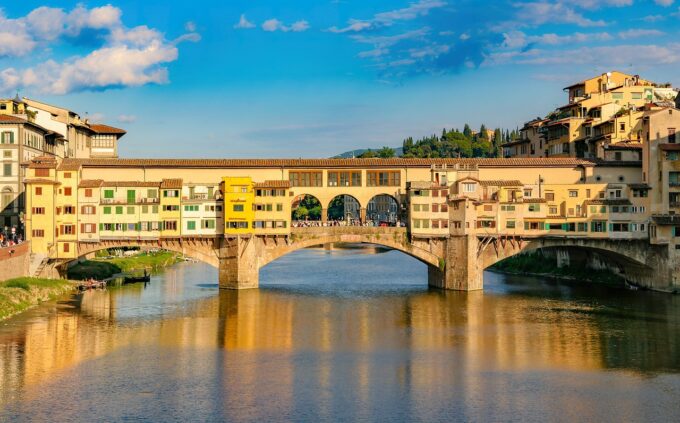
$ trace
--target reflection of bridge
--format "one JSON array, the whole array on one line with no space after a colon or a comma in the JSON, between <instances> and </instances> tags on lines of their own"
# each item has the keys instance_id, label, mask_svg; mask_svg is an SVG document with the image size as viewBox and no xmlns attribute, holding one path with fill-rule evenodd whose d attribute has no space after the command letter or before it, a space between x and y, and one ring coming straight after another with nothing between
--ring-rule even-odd
<instances>
[{"instance_id":1,"label":"reflection of bridge","mask_svg":"<svg viewBox=\"0 0 680 423\"><path fill-rule=\"evenodd\" d=\"M333 226L293 228L288 236L187 237L172 239L111 239L98 242L80 242L79 251L83 256L102 249L129 246L162 248L190 256L219 268L219 281L222 288L257 288L260 268L284 255L303 248L332 243L367 243L380 245L400 251L419 260L428 266L428 282L430 286L449 289L466 290L482 289L483 270L499 261L524 251L536 249L557 249L558 264L569 261L569 251L579 249L594 266L608 267L632 283L653 288L660 275L667 271L667 249L650 245L646 241L597 239L570 237L538 237L462 235L445 238L410 238L406 228L389 227ZM59 267L66 262L62 261L56 263Z\"/></svg>"}]
</instances>

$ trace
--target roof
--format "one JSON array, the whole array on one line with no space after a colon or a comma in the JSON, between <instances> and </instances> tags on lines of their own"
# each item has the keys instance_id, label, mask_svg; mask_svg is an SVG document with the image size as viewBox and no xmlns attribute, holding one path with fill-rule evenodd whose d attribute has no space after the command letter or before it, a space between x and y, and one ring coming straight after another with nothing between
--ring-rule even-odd
<instances>
[{"instance_id":1,"label":"roof","mask_svg":"<svg viewBox=\"0 0 680 423\"><path fill-rule=\"evenodd\" d=\"M375 158L360 159L356 158L351 159L129 159L95 158L86 159L66 158L63 162L77 162L86 167L139 167L214 168L340 168L363 168L367 167L382 168L417 167L428 168L434 165L476 165L480 167L493 167L497 168L514 167L563 167L572 168L578 166L592 166L596 164L591 160L572 158L454 158L449 159L419 158L391 158L387 159Z\"/></svg>"},{"instance_id":2,"label":"roof","mask_svg":"<svg viewBox=\"0 0 680 423\"><path fill-rule=\"evenodd\" d=\"M58 170L67 170L76 171L80 169L80 164L76 162L66 162L62 161L60 165L58 166Z\"/></svg>"},{"instance_id":3,"label":"roof","mask_svg":"<svg viewBox=\"0 0 680 423\"><path fill-rule=\"evenodd\" d=\"M501 147L509 147L526 143L530 143L530 140L528 139L520 139L522 138L515 140L502 144L501 143Z\"/></svg>"},{"instance_id":4,"label":"roof","mask_svg":"<svg viewBox=\"0 0 680 423\"><path fill-rule=\"evenodd\" d=\"M524 198L523 201L525 203L546 203L547 201L546 199L542 198Z\"/></svg>"},{"instance_id":5,"label":"roof","mask_svg":"<svg viewBox=\"0 0 680 423\"><path fill-rule=\"evenodd\" d=\"M126 131L122 129L103 124L89 124L89 128L94 132L98 134L109 134L122 135L126 134Z\"/></svg>"},{"instance_id":6,"label":"roof","mask_svg":"<svg viewBox=\"0 0 680 423\"><path fill-rule=\"evenodd\" d=\"M650 186L644 183L631 183L633 184L628 184L629 188L633 189L642 190L650 190L651 188Z\"/></svg>"},{"instance_id":7,"label":"roof","mask_svg":"<svg viewBox=\"0 0 680 423\"><path fill-rule=\"evenodd\" d=\"M632 205L632 203L627 199L595 199L593 200L587 200L583 203L586 205Z\"/></svg>"},{"instance_id":8,"label":"roof","mask_svg":"<svg viewBox=\"0 0 680 423\"><path fill-rule=\"evenodd\" d=\"M23 183L28 184L45 184L58 185L61 183L54 180L43 178L34 178L32 179L24 179Z\"/></svg>"},{"instance_id":9,"label":"roof","mask_svg":"<svg viewBox=\"0 0 680 423\"><path fill-rule=\"evenodd\" d=\"M136 181L103 181L103 184L100 186L109 187L159 187L160 182Z\"/></svg>"},{"instance_id":10,"label":"roof","mask_svg":"<svg viewBox=\"0 0 680 423\"><path fill-rule=\"evenodd\" d=\"M161 188L182 188L183 183L183 179L163 179L160 185Z\"/></svg>"},{"instance_id":11,"label":"roof","mask_svg":"<svg viewBox=\"0 0 680 423\"><path fill-rule=\"evenodd\" d=\"M21 124L27 123L29 122L25 119L10 115L0 114L0 123Z\"/></svg>"},{"instance_id":12,"label":"roof","mask_svg":"<svg viewBox=\"0 0 680 423\"><path fill-rule=\"evenodd\" d=\"M255 189L256 188L289 188L291 183L287 180L267 180L263 182L258 182L254 184Z\"/></svg>"},{"instance_id":13,"label":"roof","mask_svg":"<svg viewBox=\"0 0 680 423\"><path fill-rule=\"evenodd\" d=\"M44 155L36 157L27 165L31 169L55 169L57 166L57 161L55 157Z\"/></svg>"},{"instance_id":14,"label":"roof","mask_svg":"<svg viewBox=\"0 0 680 423\"><path fill-rule=\"evenodd\" d=\"M632 142L626 141L628 142L620 142L615 144L611 144L604 146L605 149L610 150L640 150L643 148L641 143L636 142Z\"/></svg>"},{"instance_id":15,"label":"roof","mask_svg":"<svg viewBox=\"0 0 680 423\"><path fill-rule=\"evenodd\" d=\"M96 180L81 180L78 186L80 188L97 188L102 186L103 184L103 180L99 179L94 179Z\"/></svg>"},{"instance_id":16,"label":"roof","mask_svg":"<svg viewBox=\"0 0 680 423\"><path fill-rule=\"evenodd\" d=\"M654 215L653 214L652 219L656 224L663 225L680 225L680 215Z\"/></svg>"},{"instance_id":17,"label":"roof","mask_svg":"<svg viewBox=\"0 0 680 423\"><path fill-rule=\"evenodd\" d=\"M521 186L525 185L520 181L518 180L489 180L485 181L480 181L480 184L483 186L509 187L517 186Z\"/></svg>"},{"instance_id":18,"label":"roof","mask_svg":"<svg viewBox=\"0 0 680 423\"><path fill-rule=\"evenodd\" d=\"M665 143L663 144L659 144L659 148L664 151L680 151L680 144L675 144Z\"/></svg>"}]
</instances>

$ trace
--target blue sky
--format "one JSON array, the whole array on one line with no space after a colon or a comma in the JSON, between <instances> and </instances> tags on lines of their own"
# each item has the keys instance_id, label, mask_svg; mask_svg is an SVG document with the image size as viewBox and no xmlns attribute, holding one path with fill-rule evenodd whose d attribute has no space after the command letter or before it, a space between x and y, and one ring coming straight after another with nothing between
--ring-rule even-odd
<instances>
[{"instance_id":1,"label":"blue sky","mask_svg":"<svg viewBox=\"0 0 680 423\"><path fill-rule=\"evenodd\" d=\"M92 2L58 1L0 2L0 96L12 96L17 93L68 107L90 118L129 130L121 142L120 155L130 157L324 157L359 147L399 146L406 136L418 137L465 124L512 128L565 102L562 86L611 69L640 74L654 81L680 83L680 0L519 0L515 1L429 0L398 1L322 0L181 1L167 0Z\"/></svg>"}]
</instances>

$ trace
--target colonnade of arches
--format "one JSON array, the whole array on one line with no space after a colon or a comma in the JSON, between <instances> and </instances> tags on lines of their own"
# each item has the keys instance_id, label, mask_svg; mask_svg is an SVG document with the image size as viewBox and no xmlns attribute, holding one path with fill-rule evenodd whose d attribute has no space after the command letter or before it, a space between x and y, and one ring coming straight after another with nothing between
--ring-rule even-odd
<instances>
[{"instance_id":1,"label":"colonnade of arches","mask_svg":"<svg viewBox=\"0 0 680 423\"><path fill-rule=\"evenodd\" d=\"M315 196L308 194L300 194L293 199L291 211L291 217L293 221L329 221L368 222L394 224L403 219L402 212L402 207L396 198L388 194L379 194L371 197L367 203L363 204L354 196L347 194L339 194L327 202L322 202Z\"/></svg>"}]
</instances>

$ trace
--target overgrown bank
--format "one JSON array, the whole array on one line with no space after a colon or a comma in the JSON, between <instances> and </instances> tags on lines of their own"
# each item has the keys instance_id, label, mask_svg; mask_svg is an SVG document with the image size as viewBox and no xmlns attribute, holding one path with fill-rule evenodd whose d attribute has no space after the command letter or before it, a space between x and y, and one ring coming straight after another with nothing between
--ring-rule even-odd
<instances>
[{"instance_id":1,"label":"overgrown bank","mask_svg":"<svg viewBox=\"0 0 680 423\"><path fill-rule=\"evenodd\" d=\"M491 270L504 273L545 276L564 279L584 281L621 287L626 285L625 280L620 276L608 270L590 268L581 263L561 267L557 267L554 257L547 257L539 252L533 252L518 255L511 257L500 262L491 267Z\"/></svg>"},{"instance_id":2,"label":"overgrown bank","mask_svg":"<svg viewBox=\"0 0 680 423\"><path fill-rule=\"evenodd\" d=\"M74 288L74 281L59 279L42 279L36 278L22 277L7 280L0 283L0 320L5 319L43 302L55 299Z\"/></svg>"},{"instance_id":3,"label":"overgrown bank","mask_svg":"<svg viewBox=\"0 0 680 423\"><path fill-rule=\"evenodd\" d=\"M98 258L81 262L70 267L67 272L70 279L81 280L91 278L100 279L105 279L119 273L130 273L141 272L145 269L149 271L155 271L179 262L181 258L179 254L167 251L160 251L156 252L141 253L132 257Z\"/></svg>"}]
</instances>

